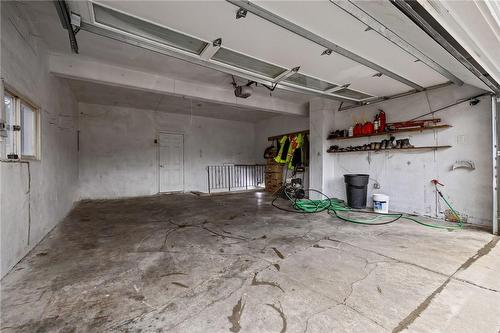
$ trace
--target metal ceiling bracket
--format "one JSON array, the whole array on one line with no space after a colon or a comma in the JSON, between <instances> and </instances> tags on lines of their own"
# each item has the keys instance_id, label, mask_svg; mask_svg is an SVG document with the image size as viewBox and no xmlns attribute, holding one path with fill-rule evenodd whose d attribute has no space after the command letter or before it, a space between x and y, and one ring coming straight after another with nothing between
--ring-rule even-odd
<instances>
[{"instance_id":1,"label":"metal ceiling bracket","mask_svg":"<svg viewBox=\"0 0 500 333\"><path fill-rule=\"evenodd\" d=\"M230 3L246 10L262 18L300 36L326 48L330 49L334 52L374 70L415 89L419 91L425 90L423 87L389 70L342 47L293 23L247 0L225 0Z\"/></svg>"},{"instance_id":2,"label":"metal ceiling bracket","mask_svg":"<svg viewBox=\"0 0 500 333\"><path fill-rule=\"evenodd\" d=\"M448 52L460 62L471 72L487 85L491 90L497 94L500 94L500 84L494 80L476 60L432 17L418 1L396 0L389 0L395 6L409 18Z\"/></svg>"},{"instance_id":3,"label":"metal ceiling bracket","mask_svg":"<svg viewBox=\"0 0 500 333\"><path fill-rule=\"evenodd\" d=\"M71 12L71 25L75 26L75 27L79 28L81 24L81 16L75 13Z\"/></svg>"},{"instance_id":4,"label":"metal ceiling bracket","mask_svg":"<svg viewBox=\"0 0 500 333\"><path fill-rule=\"evenodd\" d=\"M272 79L265 78L248 71L238 69L232 66L226 65L213 61L208 61L199 56L195 55L158 43L146 39L115 31L90 23L83 21L81 23L81 29L91 33L125 43L137 47L175 58L204 67L209 68L233 75L262 84L271 85L275 84ZM318 96L334 100L349 102L357 105L361 105L360 103L351 99L334 96L318 91L301 87L285 82L281 82L277 84L277 88L293 92L301 93Z\"/></svg>"},{"instance_id":5,"label":"metal ceiling bracket","mask_svg":"<svg viewBox=\"0 0 500 333\"><path fill-rule=\"evenodd\" d=\"M349 87L352 84L343 84L345 85L338 86L334 88L329 89L324 91L326 93L333 93L337 91L343 90Z\"/></svg>"},{"instance_id":6,"label":"metal ceiling bracket","mask_svg":"<svg viewBox=\"0 0 500 333\"><path fill-rule=\"evenodd\" d=\"M321 55L331 55L333 51L331 49L327 49L323 51Z\"/></svg>"},{"instance_id":7,"label":"metal ceiling bracket","mask_svg":"<svg viewBox=\"0 0 500 333\"><path fill-rule=\"evenodd\" d=\"M298 66L284 72L276 77L273 81L273 83L277 83L283 80L284 80L289 77L295 73L299 71L300 67L301 66Z\"/></svg>"},{"instance_id":8,"label":"metal ceiling bracket","mask_svg":"<svg viewBox=\"0 0 500 333\"><path fill-rule=\"evenodd\" d=\"M222 44L222 38L218 38L216 39L212 42L212 46L215 47L220 47Z\"/></svg>"},{"instance_id":9,"label":"metal ceiling bracket","mask_svg":"<svg viewBox=\"0 0 500 333\"><path fill-rule=\"evenodd\" d=\"M366 25L377 33L402 49L425 64L432 69L459 86L464 82L427 56L415 47L407 42L398 35L382 24L366 12L351 1L341 0L331 0L329 1Z\"/></svg>"},{"instance_id":10,"label":"metal ceiling bracket","mask_svg":"<svg viewBox=\"0 0 500 333\"><path fill-rule=\"evenodd\" d=\"M247 10L243 9L244 8L239 8L236 13L236 19L245 18L247 14Z\"/></svg>"},{"instance_id":11,"label":"metal ceiling bracket","mask_svg":"<svg viewBox=\"0 0 500 333\"><path fill-rule=\"evenodd\" d=\"M205 47L200 55L201 58L206 60L210 60L213 56L220 48L222 44L222 40L220 37L212 42L212 44L207 44L207 46Z\"/></svg>"}]
</instances>

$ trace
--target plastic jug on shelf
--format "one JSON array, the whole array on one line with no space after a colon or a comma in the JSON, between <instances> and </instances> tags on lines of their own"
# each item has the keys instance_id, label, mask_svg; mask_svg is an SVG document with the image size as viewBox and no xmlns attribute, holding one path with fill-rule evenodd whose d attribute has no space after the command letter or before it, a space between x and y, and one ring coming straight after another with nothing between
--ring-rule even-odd
<instances>
[{"instance_id":1,"label":"plastic jug on shelf","mask_svg":"<svg viewBox=\"0 0 500 333\"><path fill-rule=\"evenodd\" d=\"M362 131L363 125L361 123L357 123L354 127L353 132L354 136L360 136L362 135Z\"/></svg>"}]
</instances>

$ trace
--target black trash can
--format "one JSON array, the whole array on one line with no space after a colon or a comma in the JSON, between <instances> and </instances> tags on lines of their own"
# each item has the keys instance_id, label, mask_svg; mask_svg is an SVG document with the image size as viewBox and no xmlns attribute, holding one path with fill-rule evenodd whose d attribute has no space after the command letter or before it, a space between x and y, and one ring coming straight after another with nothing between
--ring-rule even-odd
<instances>
[{"instance_id":1,"label":"black trash can","mask_svg":"<svg viewBox=\"0 0 500 333\"><path fill-rule=\"evenodd\" d=\"M369 180L369 175L365 174L344 174L344 179L346 186L347 202L349 207L359 209L366 208L367 196L367 187Z\"/></svg>"}]
</instances>

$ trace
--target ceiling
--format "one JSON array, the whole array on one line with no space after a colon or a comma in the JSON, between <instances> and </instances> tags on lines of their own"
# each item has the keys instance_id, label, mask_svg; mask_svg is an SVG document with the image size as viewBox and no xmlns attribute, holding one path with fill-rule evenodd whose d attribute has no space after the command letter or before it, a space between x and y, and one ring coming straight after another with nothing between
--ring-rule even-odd
<instances>
[{"instance_id":1,"label":"ceiling","mask_svg":"<svg viewBox=\"0 0 500 333\"><path fill-rule=\"evenodd\" d=\"M228 105L190 99L182 97L169 95L160 94L127 88L106 85L85 81L65 79L68 84L74 93L77 100L83 103L115 106L158 111L171 113L192 115L253 123L281 115L280 114L267 111L260 111L252 108L236 107Z\"/></svg>"},{"instance_id":2,"label":"ceiling","mask_svg":"<svg viewBox=\"0 0 500 333\"><path fill-rule=\"evenodd\" d=\"M285 69L289 69L300 66L300 73L339 86L350 83L350 88L373 96L382 96L405 92L413 88L386 76L375 76L378 72L339 54L323 55L324 47L283 28L256 15L248 14L244 19L235 19L235 12L239 8L228 2L222 1L165 1L149 2L145 6L143 1L125 1L121 2L101 1L99 3L156 24L208 42L221 38L223 47ZM414 58L372 31L365 32L366 26L327 1L317 1L307 2L308 11L304 11L305 2L266 2L258 3L268 9L311 30L325 38L357 52L360 56L367 58L401 75L421 86L428 86L446 82L447 80L423 64L414 62ZM90 7L78 3L77 11L91 23L95 23ZM363 50L357 47L363 45Z\"/></svg>"},{"instance_id":3,"label":"ceiling","mask_svg":"<svg viewBox=\"0 0 500 333\"><path fill-rule=\"evenodd\" d=\"M229 1L87 1L68 1L71 12L79 14L85 25L109 32L136 43L141 41L164 48L170 56L88 32L83 28L77 35L80 56L187 81L194 81L227 88L232 83L230 74L235 72L246 79L255 77L271 84L279 84L273 95L298 103L306 103L310 98L306 92L358 101L364 101L411 91L418 87L424 88L446 83L453 77L466 83L484 89L488 87L483 83L387 0L360 1L356 0L346 1L244 1L236 5ZM62 28L53 3L52 2L17 2L29 11L38 35L43 38L51 51L58 53L70 53L67 31ZM156 35L173 32L207 45L199 54L190 53L140 34L143 24L155 27ZM240 56L241 64L249 61L263 63L268 67L280 68L285 72L277 77L267 76L234 64L221 61L218 52L227 51ZM282 21L291 23L314 38L307 38L296 30L287 28L264 16L249 10L245 17L237 19L236 13L242 4L257 8ZM104 9L114 15L122 15L139 33L127 29L95 16L95 11ZM384 31L389 31L412 49L417 50L416 54L387 37ZM363 17L375 22L380 30L367 24ZM357 10L362 17L346 9L347 4ZM218 37L223 41L221 46L211 45ZM334 45L329 55L324 44ZM262 93L270 93L262 86L256 90ZM297 74L290 69L300 67ZM429 65L430 58L436 67ZM348 90L338 89L348 85ZM294 92L283 90L293 88Z\"/></svg>"},{"instance_id":4,"label":"ceiling","mask_svg":"<svg viewBox=\"0 0 500 333\"><path fill-rule=\"evenodd\" d=\"M426 0L420 2L424 7L457 41L472 57L498 82L500 82L500 1L485 1L481 0L467 1L438 1Z\"/></svg>"},{"instance_id":5,"label":"ceiling","mask_svg":"<svg viewBox=\"0 0 500 333\"><path fill-rule=\"evenodd\" d=\"M167 56L141 48L107 38L84 31L80 31L77 35L79 48L79 57L98 60L110 64L166 76L173 79L208 84L217 87L226 88L231 87L232 79L229 74L203 66L195 65L187 61ZM50 1L31 1L29 2L17 2L17 4L28 13L37 35L42 38L51 52L63 54L71 54L67 31L62 28L54 6ZM309 95L277 89L272 93L274 97L283 99L300 104L308 103ZM268 90L263 87L257 87L255 93L269 94ZM247 81L236 77L239 84Z\"/></svg>"}]
</instances>

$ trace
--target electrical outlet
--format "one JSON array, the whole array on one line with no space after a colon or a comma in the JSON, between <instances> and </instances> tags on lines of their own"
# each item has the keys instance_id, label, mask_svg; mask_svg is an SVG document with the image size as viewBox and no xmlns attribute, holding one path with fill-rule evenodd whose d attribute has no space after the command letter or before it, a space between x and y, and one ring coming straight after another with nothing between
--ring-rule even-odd
<instances>
[{"instance_id":1,"label":"electrical outlet","mask_svg":"<svg viewBox=\"0 0 500 333\"><path fill-rule=\"evenodd\" d=\"M459 135L456 137L457 141L456 139L458 145L463 144L461 145L466 144L467 140L466 139L466 135Z\"/></svg>"},{"instance_id":2,"label":"electrical outlet","mask_svg":"<svg viewBox=\"0 0 500 333\"><path fill-rule=\"evenodd\" d=\"M373 185L373 188L376 189L380 189L381 187L379 183L377 182L376 181Z\"/></svg>"}]
</instances>

